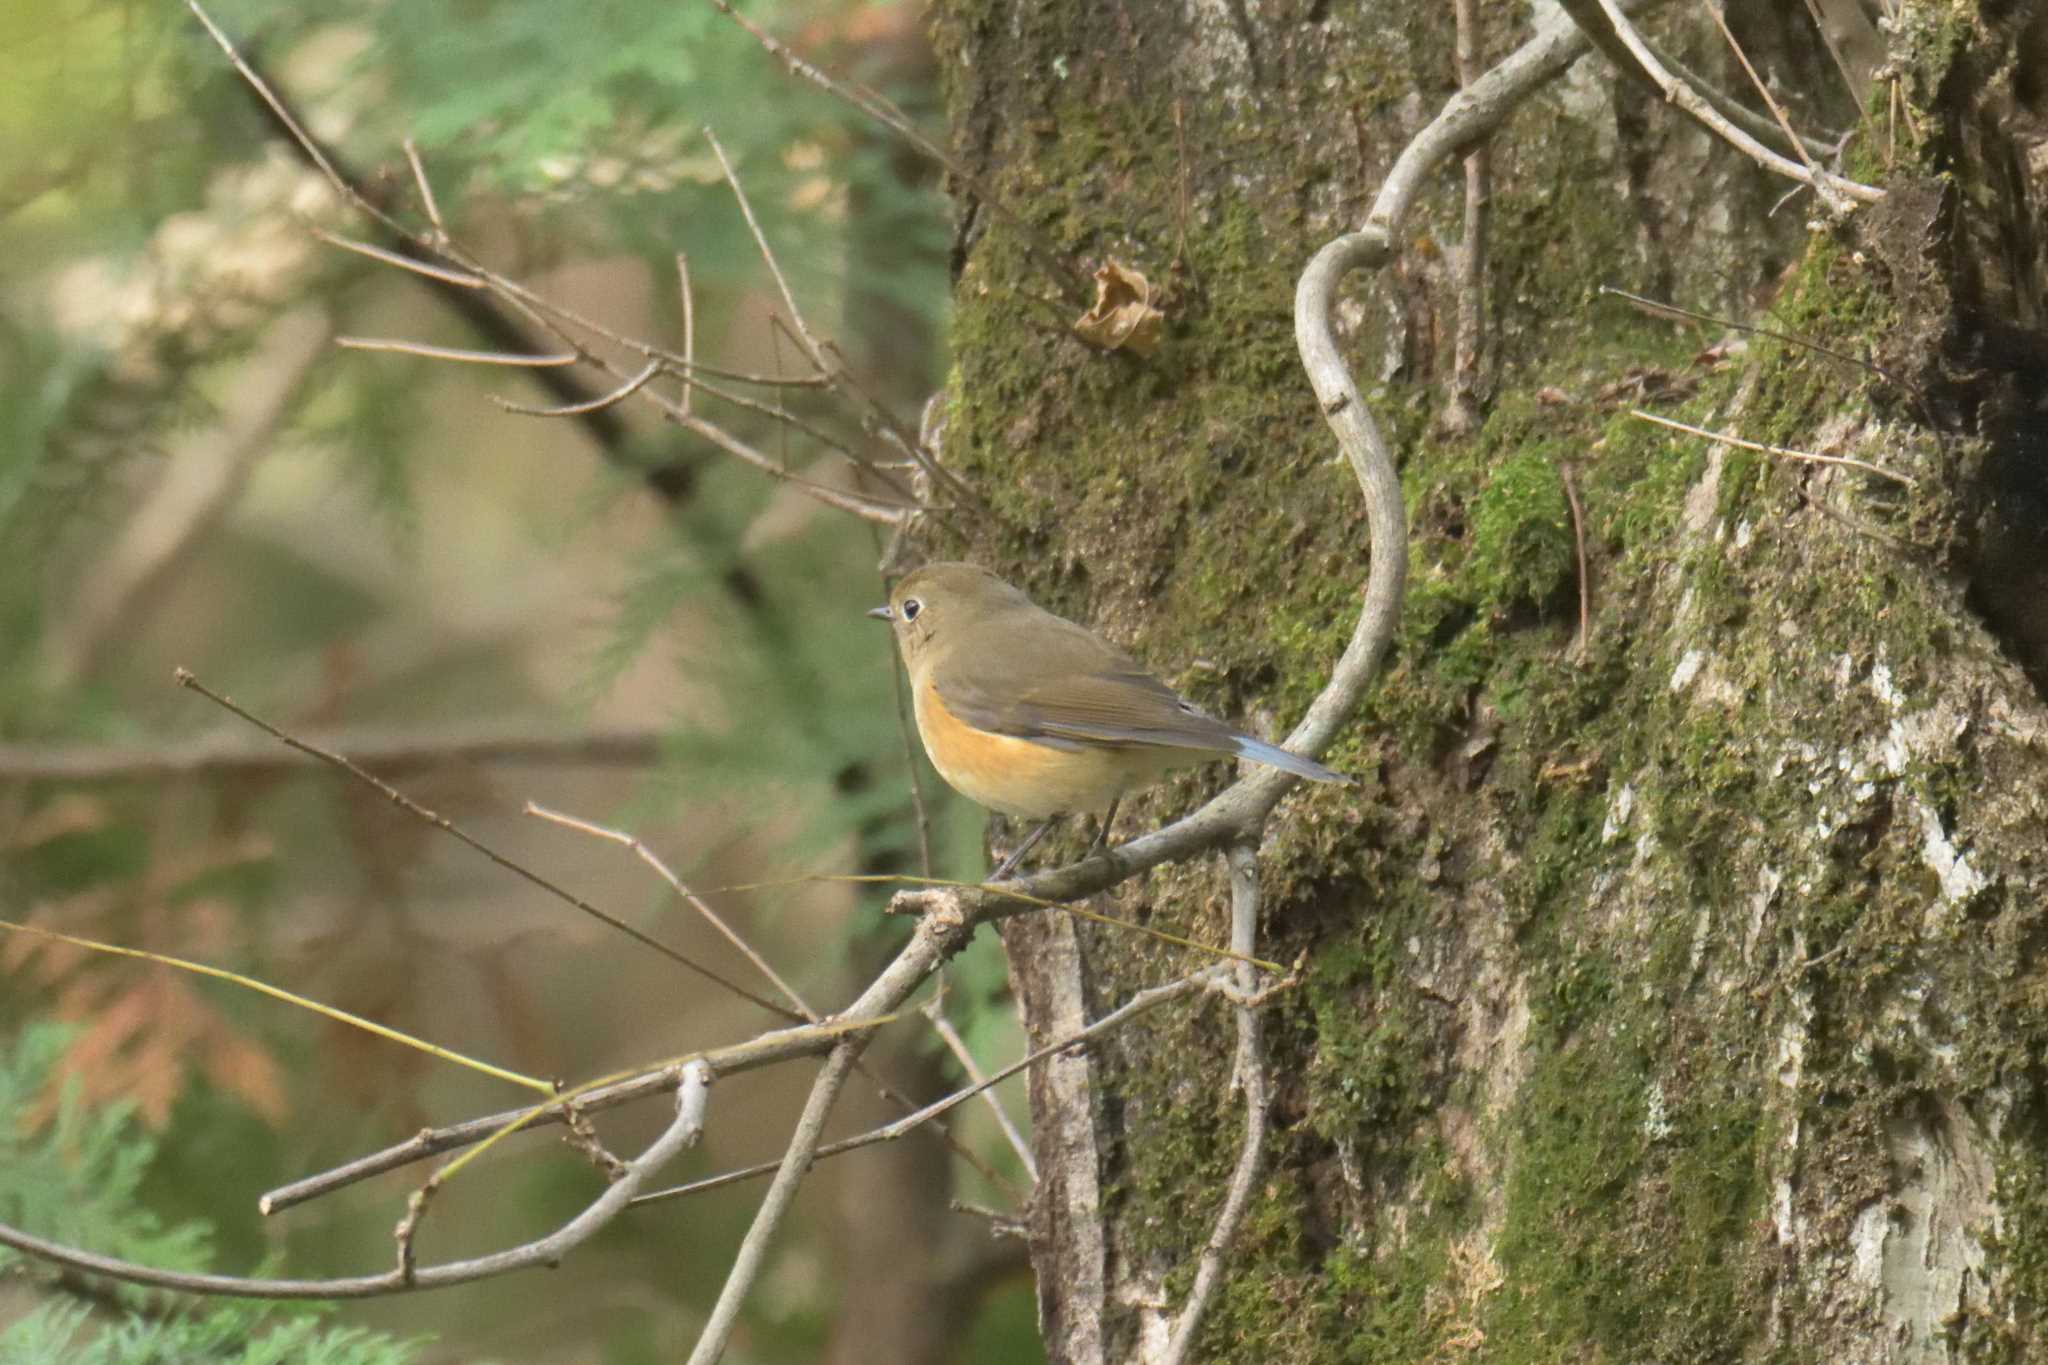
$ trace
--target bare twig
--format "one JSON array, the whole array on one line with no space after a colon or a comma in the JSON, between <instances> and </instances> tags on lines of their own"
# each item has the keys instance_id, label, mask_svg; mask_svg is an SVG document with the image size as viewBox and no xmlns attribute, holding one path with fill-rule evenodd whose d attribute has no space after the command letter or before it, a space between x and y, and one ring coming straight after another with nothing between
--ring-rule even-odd
<instances>
[{"instance_id":1,"label":"bare twig","mask_svg":"<svg viewBox=\"0 0 2048 1365\"><path fill-rule=\"evenodd\" d=\"M413 175L423 210L440 239L445 241L448 236L438 205L436 197L413 139L407 136L401 143Z\"/></svg>"},{"instance_id":2,"label":"bare twig","mask_svg":"<svg viewBox=\"0 0 2048 1365\"><path fill-rule=\"evenodd\" d=\"M541 417L559 417L578 416L603 410L629 398L662 372L663 366L659 360L652 360L624 384L601 396L581 403L551 407L542 407L520 404L492 395L492 401L503 410L514 414ZM683 392L683 402L686 410L690 385L685 384Z\"/></svg>"},{"instance_id":3,"label":"bare twig","mask_svg":"<svg viewBox=\"0 0 2048 1365\"><path fill-rule=\"evenodd\" d=\"M616 386L629 386L634 375L592 350L587 337L639 355L642 364L658 360L688 383L698 383L701 375L719 374L736 382L776 384L786 382L696 365L691 358L624 336L484 266L448 236L416 149L407 150L432 227L426 232L413 232L367 199L339 171L285 105L238 52L195 0L186 2L228 59L344 201L431 261L411 261L379 248L340 239L337 245L451 285L485 289L511 313L561 341L569 349L556 355L533 356L507 351L471 351L397 340L350 338L341 343L357 349L391 351L431 359L552 370L584 362L611 378ZM677 424L766 475L799 488L818 501L877 525L897 526L916 508L849 492L795 474L725 428L694 413L689 407L642 387L636 390ZM608 404L571 403L572 415L589 416L607 409ZM826 365L819 363L821 375L792 381L797 386L824 387ZM831 386L850 394L842 377Z\"/></svg>"},{"instance_id":4,"label":"bare twig","mask_svg":"<svg viewBox=\"0 0 2048 1365\"><path fill-rule=\"evenodd\" d=\"M313 225L310 230L315 237L335 247L396 268L442 283L461 288L479 290L487 288L487 282L473 272L439 265L418 257L336 234Z\"/></svg>"},{"instance_id":5,"label":"bare twig","mask_svg":"<svg viewBox=\"0 0 2048 1365\"><path fill-rule=\"evenodd\" d=\"M573 365L585 358L578 352L531 355L440 346L400 339L367 338L344 336L335 338L335 344L345 349L406 354L422 358L462 363L519 368L540 368Z\"/></svg>"},{"instance_id":6,"label":"bare twig","mask_svg":"<svg viewBox=\"0 0 2048 1365\"><path fill-rule=\"evenodd\" d=\"M1238 989L1248 1001L1237 1008L1238 1043L1233 1072L1245 1102L1245 1126L1239 1157L1211 1235L1200 1254L1196 1274L1163 1359L1163 1365L1182 1365L1188 1358L1205 1312L1220 1284L1229 1250L1243 1219L1262 1168L1268 1124L1269 1086L1263 1043L1262 1018L1256 1005L1259 983L1257 969L1242 962L1236 967ZM1248 956L1256 949L1256 931L1261 899L1255 846L1246 841L1231 844L1227 854L1232 894L1232 947Z\"/></svg>"},{"instance_id":7,"label":"bare twig","mask_svg":"<svg viewBox=\"0 0 2048 1365\"><path fill-rule=\"evenodd\" d=\"M230 983L243 989L262 994L345 1025L545 1095L557 1093L553 1084L436 1045L391 1027L285 989L255 977L209 964L142 949L86 938L42 926L0 919L0 930L63 943L97 953L130 959Z\"/></svg>"},{"instance_id":8,"label":"bare twig","mask_svg":"<svg viewBox=\"0 0 2048 1365\"><path fill-rule=\"evenodd\" d=\"M860 1050L859 1041L849 1039L835 1048L820 1071L775 1177L756 1212L755 1218L735 1255L724 1284L689 1359L690 1365L712 1365L721 1358L737 1323L739 1311L765 1263L767 1248L794 1200L795 1193L815 1157L829 1113Z\"/></svg>"},{"instance_id":9,"label":"bare twig","mask_svg":"<svg viewBox=\"0 0 2048 1365\"><path fill-rule=\"evenodd\" d=\"M1718 29L1768 110L1771 116L1805 168L1810 181L1830 208L1840 212L1842 206L1839 196L1828 184L1804 140L1794 129L1788 117L1757 72L1731 30L1721 9L1711 0L1702 0L1702 5Z\"/></svg>"},{"instance_id":10,"label":"bare twig","mask_svg":"<svg viewBox=\"0 0 2048 1365\"><path fill-rule=\"evenodd\" d=\"M763 977L808 1021L817 1022L817 1016L795 988L790 984L740 935L710 906L693 891L642 841L631 834L544 807L529 800L524 806L524 813L575 831L621 845L652 869L682 899L748 960Z\"/></svg>"},{"instance_id":11,"label":"bare twig","mask_svg":"<svg viewBox=\"0 0 2048 1365\"><path fill-rule=\"evenodd\" d=\"M1943 429L1936 421L1923 391L1909 380L1862 357L1832 348L1806 338L1686 308L1666 301L1648 298L1610 285L1602 285L1599 292L1617 297L1650 314L1712 324L1799 348L1860 369L1884 381L1900 392L1913 407L1916 414L1938 442L1945 444Z\"/></svg>"},{"instance_id":12,"label":"bare twig","mask_svg":"<svg viewBox=\"0 0 2048 1365\"><path fill-rule=\"evenodd\" d=\"M1719 89L1712 82L1670 53L1645 37L1643 42L1671 72L1691 87L1724 117L1760 140L1781 134L1782 129L1767 115L1758 113ZM1840 149L1819 139L1801 136L1798 141L1811 156L1831 155Z\"/></svg>"},{"instance_id":13,"label":"bare twig","mask_svg":"<svg viewBox=\"0 0 2048 1365\"><path fill-rule=\"evenodd\" d=\"M452 821L426 808L340 754L317 747L278 728L199 682L191 672L180 667L174 672L177 682L292 748L336 768L368 786L407 813L467 845L493 863L651 949L697 975L782 1018L795 1019L800 1016L744 988L631 925L602 910L502 854L455 825Z\"/></svg>"},{"instance_id":14,"label":"bare twig","mask_svg":"<svg viewBox=\"0 0 2048 1365\"><path fill-rule=\"evenodd\" d=\"M1089 1024L1038 1049L980 1081L956 1091L912 1113L860 1135L819 1147L818 1159L901 1137L980 1093L1041 1062L1111 1032L1157 1006L1217 980L1214 968L1137 992L1121 1006ZM684 1185L643 1195L638 1202L652 1202L687 1196L777 1171L781 1162L769 1162L719 1174Z\"/></svg>"},{"instance_id":15,"label":"bare twig","mask_svg":"<svg viewBox=\"0 0 2048 1365\"><path fill-rule=\"evenodd\" d=\"M1827 455L1747 440L1723 433L1712 432L1696 426L1631 408L1630 415L1642 420L1727 445L1805 462L1854 468L1908 487L1917 487L1917 481L1911 477L1852 457Z\"/></svg>"},{"instance_id":16,"label":"bare twig","mask_svg":"<svg viewBox=\"0 0 2048 1365\"><path fill-rule=\"evenodd\" d=\"M962 496L978 501L976 495L960 478L936 463L915 438L908 438L887 408L854 384L851 372L836 347L814 335L805 319L775 255L753 211L741 181L712 129L706 127L703 132L724 174L750 232L784 302L788 317L777 320L797 343L816 372L827 379L833 388L860 404L877 428L898 438L895 443L933 479Z\"/></svg>"},{"instance_id":17,"label":"bare twig","mask_svg":"<svg viewBox=\"0 0 2048 1365\"><path fill-rule=\"evenodd\" d=\"M695 370L695 333L694 296L686 254L679 252L675 256L683 333L683 355L687 366ZM684 413L688 415L691 405L691 384L685 382L681 387L679 401Z\"/></svg>"},{"instance_id":18,"label":"bare twig","mask_svg":"<svg viewBox=\"0 0 2048 1365\"><path fill-rule=\"evenodd\" d=\"M1868 114L1867 100L1820 8L1819 0L1805 0L1806 6L1825 47L1841 75L1852 100L1856 105L1860 117Z\"/></svg>"},{"instance_id":19,"label":"bare twig","mask_svg":"<svg viewBox=\"0 0 2048 1365\"><path fill-rule=\"evenodd\" d=\"M1624 14L1618 0L1596 0L1613 31L1638 64L1673 103L1720 138L1772 172L1810 185L1825 198L1843 197L1873 203L1885 197L1882 189L1857 183L1810 166L1804 166L1767 147L1724 116L1687 83L1677 78L1647 45Z\"/></svg>"},{"instance_id":20,"label":"bare twig","mask_svg":"<svg viewBox=\"0 0 2048 1365\"><path fill-rule=\"evenodd\" d=\"M319 146L300 124L288 106L274 94L264 80L242 57L228 38L196 0L187 0L188 7L244 80L257 94L307 157L344 199L364 215L398 236L409 238L413 236L390 216L362 194L338 171Z\"/></svg>"},{"instance_id":21,"label":"bare twig","mask_svg":"<svg viewBox=\"0 0 2048 1365\"><path fill-rule=\"evenodd\" d=\"M599 1197L556 1232L523 1245L467 1260L420 1268L411 1267L401 1246L402 1264L383 1274L325 1279L286 1279L172 1272L85 1252L0 1224L0 1244L74 1270L183 1293L267 1299L331 1299L372 1297L468 1283L527 1268L555 1265L624 1209L648 1177L701 1137L712 1072L700 1063L689 1063L674 1080L678 1090L675 1118Z\"/></svg>"},{"instance_id":22,"label":"bare twig","mask_svg":"<svg viewBox=\"0 0 2048 1365\"><path fill-rule=\"evenodd\" d=\"M267 1192L258 1199L259 1213L269 1216L359 1182L444 1153L483 1142L523 1118L528 1129L564 1123L564 1111L560 1105L535 1115L530 1108L503 1111L440 1127L427 1129L402 1142ZM889 1016L879 1015L861 1020L808 1024L773 1031L740 1043L705 1050L683 1060L705 1062L717 1076L734 1075L798 1058L824 1055L851 1030L874 1028ZM578 1113L598 1113L675 1087L676 1072L666 1065L577 1094L573 1102Z\"/></svg>"},{"instance_id":23,"label":"bare twig","mask_svg":"<svg viewBox=\"0 0 2048 1365\"><path fill-rule=\"evenodd\" d=\"M962 1037L946 1016L943 1008L945 996L941 990L924 1006L922 1012L972 1083L981 1090L981 1096L999 1128L1031 1180L1035 1183L1038 1177L1036 1163L1030 1147L984 1076Z\"/></svg>"}]
</instances>

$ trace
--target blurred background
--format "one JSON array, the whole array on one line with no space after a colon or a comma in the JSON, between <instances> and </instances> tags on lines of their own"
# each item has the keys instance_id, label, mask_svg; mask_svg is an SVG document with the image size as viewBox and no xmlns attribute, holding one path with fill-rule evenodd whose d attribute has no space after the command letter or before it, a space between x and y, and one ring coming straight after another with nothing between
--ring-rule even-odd
<instances>
[{"instance_id":1,"label":"blurred background","mask_svg":"<svg viewBox=\"0 0 2048 1365\"><path fill-rule=\"evenodd\" d=\"M493 300L324 243L312 229L393 246L338 200L186 8L159 0L14 0L0 15L0 918L223 966L530 1075L574 1080L753 1035L771 1018L512 876L357 784L311 765L171 680L178 666L280 725L348 753L511 857L733 978L767 989L629 850L519 814L527 800L632 831L714 904L822 1011L842 1004L906 933L878 914L887 889L801 879L837 873L974 873L981 817L952 803L904 741L887 632L861 613L883 597L878 530L759 474L632 401L571 417L519 416L491 400L554 407L605 393L609 380L337 347L349 335L507 352L558 348ZM909 427L941 379L950 215L932 168L844 104L797 80L703 0L214 3L209 11L361 194L410 225L425 222L402 145L415 142L450 234L489 266L627 335L679 350L685 325L677 253L686 255L698 358L757 374L803 374L778 295L701 130L715 127L812 328L835 340L866 387ZM258 1193L434 1125L518 1104L523 1092L230 985L11 932L0 933L0 1220L102 1252L186 1268L312 1276L381 1271L416 1169L262 1220ZM678 1359L716 1293L759 1184L631 1213L554 1273L343 1307L319 1323L87 1288L0 1258L0 1357L69 1360L125 1323L146 1360L150 1331L211 1329L226 1344L290 1330L332 1334L333 1360L632 1362ZM950 1202L1015 1211L1021 1166L976 1104L951 1125L995 1182L928 1135L823 1163L806 1185L729 1360L1038 1360L1023 1250ZM602 1188L590 1165L545 1133L505 1144L442 1194L418 1243L423 1262L471 1255L547 1233ZM814 62L885 92L944 143L917 5L749 4L747 14ZM672 1174L694 1176L778 1155L811 1073L805 1065L733 1078L715 1089L707 1141ZM1017 1055L997 950L981 941L950 975L943 1008L987 1066ZM852 488L853 465L803 430L700 395L698 408L806 479ZM917 1018L896 1025L868 1055L892 1086L922 1103L958 1080L959 1066ZM794 389L786 400L814 429L856 449L873 440L829 395ZM864 1079L848 1090L833 1137L895 1114ZM652 1108L599 1121L614 1149L630 1153L661 1117Z\"/></svg>"}]
</instances>

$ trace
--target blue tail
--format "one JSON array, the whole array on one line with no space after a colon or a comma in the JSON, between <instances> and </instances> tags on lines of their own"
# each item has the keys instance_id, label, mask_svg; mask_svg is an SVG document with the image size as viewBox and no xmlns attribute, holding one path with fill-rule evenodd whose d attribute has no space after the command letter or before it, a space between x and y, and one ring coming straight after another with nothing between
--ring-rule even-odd
<instances>
[{"instance_id":1,"label":"blue tail","mask_svg":"<svg viewBox=\"0 0 2048 1365\"><path fill-rule=\"evenodd\" d=\"M1239 756L1272 766L1313 781L1351 785L1355 780L1313 760L1290 752L1246 735L1238 734L1235 738L1235 751Z\"/></svg>"}]
</instances>

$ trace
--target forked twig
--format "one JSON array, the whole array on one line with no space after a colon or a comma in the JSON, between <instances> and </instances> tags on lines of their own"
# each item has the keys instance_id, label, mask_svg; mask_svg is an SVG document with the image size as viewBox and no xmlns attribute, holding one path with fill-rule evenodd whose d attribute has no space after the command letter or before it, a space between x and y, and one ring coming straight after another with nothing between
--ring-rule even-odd
<instances>
[{"instance_id":1,"label":"forked twig","mask_svg":"<svg viewBox=\"0 0 2048 1365\"><path fill-rule=\"evenodd\" d=\"M408 1244L401 1244L401 1263L386 1273L323 1279L292 1279L172 1272L82 1251L0 1224L0 1244L70 1269L135 1284L187 1293L266 1299L334 1299L375 1297L474 1282L525 1268L553 1266L619 1214L653 1173L702 1137L711 1072L699 1063L681 1067L675 1117L657 1138L582 1212L547 1237L472 1259L421 1268L409 1264Z\"/></svg>"},{"instance_id":2,"label":"forked twig","mask_svg":"<svg viewBox=\"0 0 2048 1365\"><path fill-rule=\"evenodd\" d=\"M1674 76L1632 26L1617 0L1596 0L1613 31L1644 73L1664 92L1666 98L1727 143L1772 172L1809 185L1832 202L1842 197L1872 203L1884 198L1884 191L1802 164L1772 150L1723 115L1686 82ZM1799 149L1802 156L1806 154L1802 143Z\"/></svg>"},{"instance_id":3,"label":"forked twig","mask_svg":"<svg viewBox=\"0 0 2048 1365\"><path fill-rule=\"evenodd\" d=\"M832 386L857 403L877 428L896 437L894 443L936 482L943 484L956 494L979 502L972 489L957 475L939 465L914 437L907 437L886 407L854 384L850 369L836 348L813 333L755 215L740 179L712 129L706 127L703 131L782 299L788 316L775 320L801 349L816 373Z\"/></svg>"},{"instance_id":4,"label":"forked twig","mask_svg":"<svg viewBox=\"0 0 2048 1365\"><path fill-rule=\"evenodd\" d=\"M1091 1023L1033 1051L978 1082L962 1088L921 1109L858 1136L818 1147L817 1159L899 1138L994 1086L1043 1061L1110 1033L1151 1009L1217 980L1213 968L1139 991L1119 1007ZM723 1173L669 1189L649 1192L635 1201L645 1203L683 1197L777 1171L781 1163L770 1162Z\"/></svg>"},{"instance_id":5,"label":"forked twig","mask_svg":"<svg viewBox=\"0 0 2048 1365\"><path fill-rule=\"evenodd\" d=\"M738 1320L739 1311L765 1263L768 1245L785 1217L820 1145L826 1120L860 1051L858 1041L848 1040L834 1049L817 1075L780 1166L735 1256L722 1289L689 1357L689 1365L714 1365L722 1356Z\"/></svg>"},{"instance_id":6,"label":"forked twig","mask_svg":"<svg viewBox=\"0 0 2048 1365\"><path fill-rule=\"evenodd\" d=\"M305 155L347 204L428 259L415 260L400 252L323 233L321 237L344 249L445 284L487 291L509 311L565 344L565 352L535 356L503 351L472 351L398 340L349 338L338 343L354 349L393 352L433 360L546 369L585 363L613 380L611 396L554 409L514 408L534 415L589 416L637 394L680 426L769 477L796 486L821 503L879 525L896 526L919 508L908 498L899 501L851 492L793 473L764 452L691 409L687 387L714 373L736 382L777 384L777 380L698 366L693 359L624 336L484 266L449 236L418 149L407 141L406 153L430 228L415 232L366 198L343 175L196 0L187 0L188 8ZM658 373L672 373L685 384L685 398L677 403L649 389L639 375L647 364L659 364ZM641 368L629 372L591 349L594 340L638 355ZM797 386L822 387L828 368L820 362L818 375L792 381ZM793 420L786 414L762 408L783 422ZM843 375L833 386L851 393ZM878 475L885 488L893 485L885 475ZM856 460L873 473L873 462ZM686 335L686 353L694 340Z\"/></svg>"},{"instance_id":7,"label":"forked twig","mask_svg":"<svg viewBox=\"0 0 2048 1365\"><path fill-rule=\"evenodd\" d=\"M547 808L529 800L524 807L524 813L574 831L623 846L649 867L688 905L746 958L794 1009L811 1022L817 1022L817 1016L795 988L782 977L764 957L676 875L643 841L628 833Z\"/></svg>"},{"instance_id":8,"label":"forked twig","mask_svg":"<svg viewBox=\"0 0 2048 1365\"><path fill-rule=\"evenodd\" d=\"M624 934L697 975L782 1018L794 1020L801 1017L743 987L543 877L526 866L502 854L437 813L426 808L338 753L322 749L277 727L200 682L189 670L178 668L174 675L179 685L199 693L218 706L288 746L333 767L372 788L401 810L463 843L497 865L604 924Z\"/></svg>"},{"instance_id":9,"label":"forked twig","mask_svg":"<svg viewBox=\"0 0 2048 1365\"><path fill-rule=\"evenodd\" d=\"M1030 1146L1021 1133L980 1069L965 1041L943 1012L944 989L935 993L922 1012L981 1096L1004 1137L1033 1183L1039 1179L1036 1162Z\"/></svg>"},{"instance_id":10,"label":"forked twig","mask_svg":"<svg viewBox=\"0 0 2048 1365\"><path fill-rule=\"evenodd\" d=\"M566 1122L561 1105L536 1114L529 1108L502 1111L419 1132L410 1139L269 1191L258 1199L258 1212L268 1216L360 1182L442 1154L486 1141L522 1119L527 1130ZM853 1022L835 1021L776 1030L739 1043L704 1050L684 1060L705 1062L716 1076L734 1075L791 1060L824 1055L850 1032L877 1027L894 1016L880 1016ZM663 1066L583 1091L573 1101L578 1112L588 1114L614 1108L675 1087L673 1067Z\"/></svg>"},{"instance_id":11,"label":"forked twig","mask_svg":"<svg viewBox=\"0 0 2048 1365\"><path fill-rule=\"evenodd\" d=\"M1775 122L1805 168L1809 178L1824 201L1837 211L1841 208L1840 197L1827 183L1817 163L1808 150L1805 141L1794 129L1787 115L1757 72L1729 26L1724 15L1713 0L1702 0L1702 5L1730 48Z\"/></svg>"}]
</instances>

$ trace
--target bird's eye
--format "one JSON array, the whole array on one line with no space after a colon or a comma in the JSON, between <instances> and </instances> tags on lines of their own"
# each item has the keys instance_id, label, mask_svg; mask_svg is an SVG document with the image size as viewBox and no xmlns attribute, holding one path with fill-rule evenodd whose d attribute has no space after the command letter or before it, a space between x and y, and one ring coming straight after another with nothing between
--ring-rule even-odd
<instances>
[{"instance_id":1,"label":"bird's eye","mask_svg":"<svg viewBox=\"0 0 2048 1365\"><path fill-rule=\"evenodd\" d=\"M923 605L920 599L912 597L904 600L901 606L902 617L906 622L915 620L922 610Z\"/></svg>"}]
</instances>

